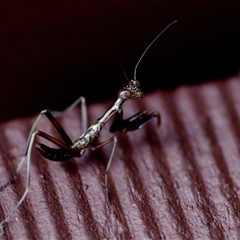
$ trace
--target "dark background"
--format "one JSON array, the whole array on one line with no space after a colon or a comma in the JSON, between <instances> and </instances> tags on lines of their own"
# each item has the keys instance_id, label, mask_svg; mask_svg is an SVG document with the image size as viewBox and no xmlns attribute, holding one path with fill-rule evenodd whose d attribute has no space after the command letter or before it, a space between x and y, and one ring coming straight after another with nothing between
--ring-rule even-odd
<instances>
[{"instance_id":1,"label":"dark background","mask_svg":"<svg viewBox=\"0 0 240 240\"><path fill-rule=\"evenodd\" d=\"M172 26L149 50L138 67L137 77L140 81L144 93L158 89L169 89L185 84L193 84L218 79L223 79L232 75L238 74L240 67L240 20L239 1L117 1L84 1L72 2L68 1L26 2L7 1L1 0L0 5L0 105L0 121L22 116L28 116L46 108L62 110L70 104L81 95L86 97L88 103L114 98L122 84L126 82L121 66L121 63L128 77L132 78L135 65L146 47L160 31L164 29L170 22L177 19L178 23Z\"/></svg>"}]
</instances>

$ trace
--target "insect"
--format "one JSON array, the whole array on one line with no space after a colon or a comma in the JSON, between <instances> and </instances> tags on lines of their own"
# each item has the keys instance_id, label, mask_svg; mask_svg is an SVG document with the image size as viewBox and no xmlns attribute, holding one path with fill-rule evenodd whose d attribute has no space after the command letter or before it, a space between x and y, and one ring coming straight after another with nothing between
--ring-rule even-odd
<instances>
[{"instance_id":1,"label":"insect","mask_svg":"<svg viewBox=\"0 0 240 240\"><path fill-rule=\"evenodd\" d=\"M87 148L94 150L107 144L113 143L113 145L105 172L105 188L107 201L109 201L108 180L108 174L116 147L117 142L117 138L115 135L109 139L101 143L96 143L103 127L114 114L115 116L109 131L113 133L118 131L123 133L136 130L141 128L153 118L157 118L157 124L159 127L161 121L159 112L153 112L149 114L145 111L141 111L126 119L123 119L123 111L122 107L125 102L130 99L143 99L143 93L140 89L140 84L136 77L137 67L145 54L150 47L171 25L178 21L174 21L167 26L163 31L159 33L147 47L136 64L134 71L134 78L124 85L122 89L119 91L117 99L97 121L89 127L87 129L87 111L84 97L79 98L63 112L57 112L46 110L41 111L34 123L31 129L26 146L25 154L20 162L14 175L7 183L0 187L0 191L4 190L16 180L19 174L21 168L24 162L27 162L26 185L24 193L16 205L0 223L1 233L4 225L19 207L27 196L30 186L31 153L33 148L36 136L41 137L56 145L59 148L53 148L41 143L36 143L35 146L42 156L49 160L63 162L75 157L81 157L85 152ZM81 108L82 126L84 133L73 143L65 131L55 118L62 116L77 106L78 104ZM53 125L61 136L62 141L59 140L36 128L37 124L44 115Z\"/></svg>"}]
</instances>

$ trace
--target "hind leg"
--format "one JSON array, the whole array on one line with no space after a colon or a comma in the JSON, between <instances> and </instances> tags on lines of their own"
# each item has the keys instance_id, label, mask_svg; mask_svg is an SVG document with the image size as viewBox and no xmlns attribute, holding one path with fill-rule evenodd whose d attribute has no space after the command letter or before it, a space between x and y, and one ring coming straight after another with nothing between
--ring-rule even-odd
<instances>
[{"instance_id":1,"label":"hind leg","mask_svg":"<svg viewBox=\"0 0 240 240\"><path fill-rule=\"evenodd\" d=\"M23 157L19 164L15 173L12 179L11 179L6 183L2 186L0 187L0 191L2 191L13 183L17 178L20 170L24 163L26 162L27 164L26 187L24 192L21 198L16 205L10 212L5 219L0 222L0 233L2 233L3 229L4 223L6 223L12 215L19 207L22 203L26 197L29 190L30 184L30 176L31 158L31 154L35 138L38 135L54 143L68 152L70 156L74 157L78 155L77 154L72 148L68 147L73 144L71 140L62 127L55 118L52 113L48 110L43 110L38 116L32 126L27 142L24 156ZM51 122L58 132L62 138L64 142L64 143L54 138L43 132L36 130L36 126L43 116L46 116L49 121ZM67 111L72 110L70 109L76 105L72 104L67 110ZM76 104L83 100L79 98L74 104ZM83 112L85 111L83 106ZM85 117L85 122L86 120L86 115Z\"/></svg>"},{"instance_id":2,"label":"hind leg","mask_svg":"<svg viewBox=\"0 0 240 240\"><path fill-rule=\"evenodd\" d=\"M27 161L27 175L26 184L26 188L22 196L16 205L8 214L0 223L0 234L4 233L3 232L3 228L5 223L8 222L8 221L13 214L18 208L24 200L26 197L29 190L30 182L30 156L34 140L35 136L36 136L36 132L33 132L30 138L29 139L26 155L24 155L24 156L19 164L16 172L14 176L14 178L9 181L3 186L2 185L1 190L5 189L8 186L16 179L19 171L24 162Z\"/></svg>"},{"instance_id":3,"label":"hind leg","mask_svg":"<svg viewBox=\"0 0 240 240\"><path fill-rule=\"evenodd\" d=\"M73 109L79 104L81 104L81 111L82 125L82 129L84 132L87 128L87 112L86 108L85 99L84 97L79 97L75 102L68 107L68 108L61 112L57 111L43 110L38 116L32 126L28 139L24 156L26 156L30 141L30 138L35 130L37 125L41 118L45 115L48 119L54 126L59 133L62 138L67 145L72 145L72 141L58 122L55 117L62 117L72 110ZM0 187L0 192L6 188L14 182L22 165L22 161L21 161L18 166L16 173L14 174L12 179L10 179L7 183Z\"/></svg>"}]
</instances>

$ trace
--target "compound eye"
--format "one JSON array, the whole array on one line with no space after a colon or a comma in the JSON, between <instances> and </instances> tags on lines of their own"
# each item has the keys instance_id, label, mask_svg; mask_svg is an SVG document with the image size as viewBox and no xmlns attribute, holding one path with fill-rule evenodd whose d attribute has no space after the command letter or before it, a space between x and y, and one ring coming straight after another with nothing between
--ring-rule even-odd
<instances>
[{"instance_id":1,"label":"compound eye","mask_svg":"<svg viewBox=\"0 0 240 240\"><path fill-rule=\"evenodd\" d=\"M140 82L137 80L133 80L133 84L137 86L138 87L140 87Z\"/></svg>"},{"instance_id":2,"label":"compound eye","mask_svg":"<svg viewBox=\"0 0 240 240\"><path fill-rule=\"evenodd\" d=\"M123 99L127 99L131 98L131 92L128 90L121 90L118 95L119 97L119 98Z\"/></svg>"}]
</instances>

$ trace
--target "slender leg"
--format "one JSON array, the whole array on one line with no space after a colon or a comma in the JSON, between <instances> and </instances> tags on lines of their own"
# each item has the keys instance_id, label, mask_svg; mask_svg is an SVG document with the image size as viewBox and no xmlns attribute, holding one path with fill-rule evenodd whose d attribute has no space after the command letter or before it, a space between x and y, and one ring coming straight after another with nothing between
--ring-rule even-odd
<instances>
[{"instance_id":1,"label":"slender leg","mask_svg":"<svg viewBox=\"0 0 240 240\"><path fill-rule=\"evenodd\" d=\"M91 147L91 151L92 149L93 151L105 145L111 143L109 142L113 142L113 145L109 160L108 159L108 163L105 171L105 186L106 198L107 202L110 202L109 192L108 185L108 172L110 168L113 158L116 147L117 142L117 138L118 137L114 136L113 137L95 146Z\"/></svg>"},{"instance_id":2,"label":"slender leg","mask_svg":"<svg viewBox=\"0 0 240 240\"><path fill-rule=\"evenodd\" d=\"M52 142L60 147L64 149L69 153L70 157L79 156L78 152L75 151L69 146L55 138L41 131L35 130L32 134L29 139L28 146L26 150L26 152L19 165L15 174L15 180L18 175L19 170L20 172L21 167L26 160L27 162L27 171L26 188L21 198L16 205L10 212L4 220L0 222L0 235L3 231L4 222L5 223L6 223L12 215L18 208L22 203L26 197L29 190L30 184L30 176L31 158L31 154L34 142L35 139L37 135L46 139ZM10 180L9 182L4 185L1 190L2 190L11 184Z\"/></svg>"},{"instance_id":3,"label":"slender leg","mask_svg":"<svg viewBox=\"0 0 240 240\"><path fill-rule=\"evenodd\" d=\"M72 145L72 141L71 140L65 131L62 127L58 122L51 112L48 110L44 110L39 114L45 115L48 119L53 125L56 129L66 144L71 145Z\"/></svg>"},{"instance_id":4,"label":"slender leg","mask_svg":"<svg viewBox=\"0 0 240 240\"><path fill-rule=\"evenodd\" d=\"M21 167L25 160L25 156L27 156L27 154L33 133L37 130L36 129L37 124L44 115L47 117L54 126L59 133L62 138L67 145L72 145L72 141L61 126L53 116L50 111L46 110L43 110L38 116L32 126L28 139L26 146L25 152L24 156L22 160L19 164L17 170L12 179L11 179L5 184L0 188L0 191L4 190L7 187L13 183L16 179L21 168Z\"/></svg>"},{"instance_id":5,"label":"slender leg","mask_svg":"<svg viewBox=\"0 0 240 240\"><path fill-rule=\"evenodd\" d=\"M0 222L0 234L4 233L3 232L3 228L5 223L8 222L8 221L12 215L18 208L24 200L26 197L29 190L30 182L30 157L35 137L37 135L38 131L34 131L31 135L29 139L29 141L27 151L25 156L24 154L24 156L19 164L15 175L17 175L23 163L27 160L27 175L26 184L26 188L21 198L16 205L10 212L5 219Z\"/></svg>"},{"instance_id":6,"label":"slender leg","mask_svg":"<svg viewBox=\"0 0 240 240\"><path fill-rule=\"evenodd\" d=\"M84 132L87 130L88 122L87 113L86 102L84 97L80 96L79 98L63 111L51 111L51 112L56 118L65 116L68 113L72 110L78 105L80 104L81 112L81 123L82 127L81 131Z\"/></svg>"},{"instance_id":7,"label":"slender leg","mask_svg":"<svg viewBox=\"0 0 240 240\"><path fill-rule=\"evenodd\" d=\"M24 156L19 164L15 173L12 179L11 179L5 184L1 187L0 186L0 191L4 190L6 188L14 182L18 176L20 170L24 162L27 161L27 171L26 188L21 198L17 204L10 212L6 218L2 221L0 223L0 235L3 231L4 222L5 223L6 223L12 215L18 208L24 200L26 197L29 190L30 182L30 166L31 160L30 158L33 145L36 135L38 135L47 139L58 145L61 145L61 147L63 147L67 150L69 150L69 146L67 146L72 144L71 140L68 136L64 130L61 126L53 116L49 110L43 110L38 116L32 126L27 142ZM54 138L50 137L46 137L46 134L41 134L42 132L37 131L36 128L37 125L40 120L44 115L47 117L57 130L62 138L66 144L62 143L60 144L60 141ZM63 112L68 112L80 102L84 102L82 109L82 115L84 123L81 127L86 127L87 117L85 103L85 99L82 97L75 102L67 109Z\"/></svg>"},{"instance_id":8,"label":"slender leg","mask_svg":"<svg viewBox=\"0 0 240 240\"><path fill-rule=\"evenodd\" d=\"M53 115L57 117L63 116L68 112L70 111L80 103L81 103L81 109L82 123L83 121L82 127L85 131L87 127L87 113L86 109L85 98L80 96L77 100L66 109L62 112L54 112L53 110L52 114L49 110L44 110L39 114L34 123L29 134L24 156L26 156L28 148L29 148L30 139L33 133L36 129L36 127L38 123L44 114L47 117L54 126L59 133L62 138L67 145L72 145L72 141L58 122ZM10 180L2 186L0 188L0 192L2 191L13 183L16 179L18 175L18 173L23 163L24 157L23 159L19 164L16 172Z\"/></svg>"}]
</instances>

